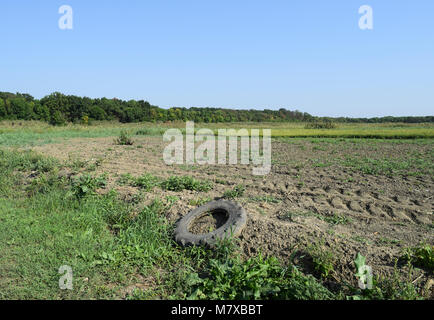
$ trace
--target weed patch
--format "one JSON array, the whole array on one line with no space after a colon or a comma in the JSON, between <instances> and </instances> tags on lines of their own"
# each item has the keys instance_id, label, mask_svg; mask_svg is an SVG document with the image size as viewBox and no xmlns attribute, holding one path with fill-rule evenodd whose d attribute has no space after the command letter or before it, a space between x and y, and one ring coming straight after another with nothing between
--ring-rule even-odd
<instances>
[{"instance_id":1,"label":"weed patch","mask_svg":"<svg viewBox=\"0 0 434 320\"><path fill-rule=\"evenodd\" d=\"M326 278L334 271L335 260L334 256L332 252L323 248L323 243L318 244L314 244L307 247L307 252L311 257L313 261L313 265L315 270L321 277Z\"/></svg>"},{"instance_id":2,"label":"weed patch","mask_svg":"<svg viewBox=\"0 0 434 320\"><path fill-rule=\"evenodd\" d=\"M234 199L243 196L245 191L245 186L240 184L238 185L236 185L233 189L225 191L223 195L224 198L229 199Z\"/></svg>"},{"instance_id":3,"label":"weed patch","mask_svg":"<svg viewBox=\"0 0 434 320\"><path fill-rule=\"evenodd\" d=\"M238 300L253 299L313 299L317 300L321 299L331 299L335 296L319 283L311 276L304 276L295 267L283 267L275 257L265 258L261 255L242 261L238 255L230 256L223 254L218 257L210 259L204 270L205 277L201 277L196 273L191 274L188 282L190 285L190 299L234 299Z\"/></svg>"},{"instance_id":4,"label":"weed patch","mask_svg":"<svg viewBox=\"0 0 434 320\"><path fill-rule=\"evenodd\" d=\"M434 271L434 246L427 244L420 244L419 246L405 249L401 259L410 263L417 267L423 268L429 270L432 274Z\"/></svg>"},{"instance_id":5,"label":"weed patch","mask_svg":"<svg viewBox=\"0 0 434 320\"><path fill-rule=\"evenodd\" d=\"M190 176L172 176L166 180L161 183L161 187L166 190L175 191L189 190L194 191L199 191L203 192L210 191L213 187L211 182L207 181L200 181Z\"/></svg>"},{"instance_id":6,"label":"weed patch","mask_svg":"<svg viewBox=\"0 0 434 320\"><path fill-rule=\"evenodd\" d=\"M133 179L132 185L140 188L145 190L146 191L150 191L155 187L159 185L159 179L156 177L150 174L145 174L135 179Z\"/></svg>"},{"instance_id":7,"label":"weed patch","mask_svg":"<svg viewBox=\"0 0 434 320\"><path fill-rule=\"evenodd\" d=\"M106 186L106 175L102 175L97 177L93 177L92 175L88 174L84 174L72 180L72 191L75 196L80 199L86 196L95 194L95 189L102 188Z\"/></svg>"}]
</instances>

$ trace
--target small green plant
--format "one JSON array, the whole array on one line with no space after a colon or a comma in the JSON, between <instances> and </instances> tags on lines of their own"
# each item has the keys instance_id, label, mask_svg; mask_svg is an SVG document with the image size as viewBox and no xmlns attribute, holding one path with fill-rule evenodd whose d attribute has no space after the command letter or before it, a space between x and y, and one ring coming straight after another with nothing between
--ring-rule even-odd
<instances>
[{"instance_id":1,"label":"small green plant","mask_svg":"<svg viewBox=\"0 0 434 320\"><path fill-rule=\"evenodd\" d=\"M262 215L266 215L265 209L264 211L262 208L258 208L258 212Z\"/></svg>"},{"instance_id":2,"label":"small green plant","mask_svg":"<svg viewBox=\"0 0 434 320\"><path fill-rule=\"evenodd\" d=\"M209 197L204 197L206 198L202 198L192 199L188 201L189 205L196 206L200 206L206 203L211 201L211 198Z\"/></svg>"},{"instance_id":3,"label":"small green plant","mask_svg":"<svg viewBox=\"0 0 434 320\"><path fill-rule=\"evenodd\" d=\"M226 180L224 180L222 179L216 178L215 181L215 183L224 185L228 185L230 183Z\"/></svg>"},{"instance_id":4,"label":"small green plant","mask_svg":"<svg viewBox=\"0 0 434 320\"><path fill-rule=\"evenodd\" d=\"M329 224L336 225L342 224L346 224L350 222L350 220L348 217L334 213L333 215L329 216L327 216L317 215L318 218L329 223Z\"/></svg>"},{"instance_id":5,"label":"small green plant","mask_svg":"<svg viewBox=\"0 0 434 320\"><path fill-rule=\"evenodd\" d=\"M307 247L307 253L311 256L315 270L320 276L324 278L328 278L330 274L334 271L335 259L333 253L330 251L323 249L323 244L322 243L318 244L314 244Z\"/></svg>"},{"instance_id":6,"label":"small green plant","mask_svg":"<svg viewBox=\"0 0 434 320\"><path fill-rule=\"evenodd\" d=\"M168 195L167 194L166 198L165 198L169 206L171 206L176 202L180 200L180 198L176 196Z\"/></svg>"},{"instance_id":7,"label":"small green plant","mask_svg":"<svg viewBox=\"0 0 434 320\"><path fill-rule=\"evenodd\" d=\"M86 196L94 194L97 188L102 188L106 186L106 175L102 175L98 177L93 177L89 174L85 174L78 177L72 180L72 189L73 193L76 197L80 199Z\"/></svg>"},{"instance_id":8,"label":"small green plant","mask_svg":"<svg viewBox=\"0 0 434 320\"><path fill-rule=\"evenodd\" d=\"M317 160L312 160L312 166L316 168L319 168L328 167L332 165L332 163L328 161L322 161L319 159L315 159Z\"/></svg>"},{"instance_id":9,"label":"small green plant","mask_svg":"<svg viewBox=\"0 0 434 320\"><path fill-rule=\"evenodd\" d=\"M401 257L402 260L407 261L413 265L417 267L426 269L432 273L434 272L434 246L427 244L421 243L419 246L405 249L403 254Z\"/></svg>"},{"instance_id":10,"label":"small green plant","mask_svg":"<svg viewBox=\"0 0 434 320\"><path fill-rule=\"evenodd\" d=\"M351 239L360 243L365 244L369 244L372 242L367 239L361 236L357 235L352 237L351 238Z\"/></svg>"},{"instance_id":11,"label":"small green plant","mask_svg":"<svg viewBox=\"0 0 434 320\"><path fill-rule=\"evenodd\" d=\"M134 177L129 173L124 173L126 174L121 174L121 175L117 181L119 184L120 185L127 185L131 183L134 179Z\"/></svg>"},{"instance_id":12,"label":"small green plant","mask_svg":"<svg viewBox=\"0 0 434 320\"><path fill-rule=\"evenodd\" d=\"M237 185L233 188L233 189L225 191L223 195L224 198L228 199L232 199L240 197L242 197L245 191L245 186L241 184Z\"/></svg>"},{"instance_id":13,"label":"small green plant","mask_svg":"<svg viewBox=\"0 0 434 320\"><path fill-rule=\"evenodd\" d=\"M385 245L395 245L401 242L400 241L400 240L395 239L391 239L383 237L381 238L379 238L377 242L380 244Z\"/></svg>"},{"instance_id":14,"label":"small green plant","mask_svg":"<svg viewBox=\"0 0 434 320\"><path fill-rule=\"evenodd\" d=\"M190 176L171 176L166 180L161 183L161 187L166 190L175 191L179 192L180 191L185 190L200 191L205 192L210 191L213 187L211 182L207 181L200 181Z\"/></svg>"},{"instance_id":15,"label":"small green plant","mask_svg":"<svg viewBox=\"0 0 434 320\"><path fill-rule=\"evenodd\" d=\"M137 178L133 179L132 185L140 188L145 190L146 191L150 191L156 186L159 184L159 179L156 177L150 174L145 174Z\"/></svg>"},{"instance_id":16,"label":"small green plant","mask_svg":"<svg viewBox=\"0 0 434 320\"><path fill-rule=\"evenodd\" d=\"M127 132L128 131L122 130L118 138L116 138L114 142L118 145L133 145L134 142L133 141L130 136Z\"/></svg>"}]
</instances>

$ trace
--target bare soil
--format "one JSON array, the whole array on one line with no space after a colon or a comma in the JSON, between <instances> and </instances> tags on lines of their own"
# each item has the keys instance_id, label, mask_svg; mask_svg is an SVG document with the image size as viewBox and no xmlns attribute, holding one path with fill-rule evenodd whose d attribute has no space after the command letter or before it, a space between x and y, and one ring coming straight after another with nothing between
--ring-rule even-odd
<instances>
[{"instance_id":1,"label":"bare soil","mask_svg":"<svg viewBox=\"0 0 434 320\"><path fill-rule=\"evenodd\" d=\"M321 142L304 139L283 141L272 140L272 170L267 176L253 176L252 166L244 165L166 165L163 160L164 144L161 137L134 137L134 146L116 146L111 138L72 139L60 144L50 144L32 147L36 151L67 161L75 160L86 161L89 165L98 161L97 173L108 173L109 183L107 189L114 188L126 199L132 199L141 192L138 188L118 185L119 175L127 173L137 176L147 173L163 178L175 175L190 175L198 179L212 181L215 187L209 192L184 191L180 192L165 191L159 188L144 194L142 206L157 198L175 196L179 198L167 213L167 217L172 223L196 207L188 203L194 200L206 198L215 199L221 198L224 192L241 183L247 188L244 195L236 200L245 208L248 214L248 222L240 237L241 248L246 257L260 253L278 256L284 263L301 256L309 245L318 244L325 250L331 250L336 258L333 276L337 281L355 282L353 261L358 251L365 256L375 275L389 277L393 274L396 260L400 257L404 248L414 246L422 242L433 244L433 211L434 205L433 192L434 180L431 172L421 172L415 176L400 174L390 176L365 174L338 161L350 156L358 158L367 157L386 159L410 159L414 154L427 155L427 161L432 161L433 148L431 143L363 142L340 141L336 143ZM202 225L193 230L199 234L217 226L216 219L208 215ZM416 270L413 276L416 282L428 282L430 275L422 270ZM344 219L334 223L336 217ZM300 254L294 255L297 250Z\"/></svg>"}]
</instances>

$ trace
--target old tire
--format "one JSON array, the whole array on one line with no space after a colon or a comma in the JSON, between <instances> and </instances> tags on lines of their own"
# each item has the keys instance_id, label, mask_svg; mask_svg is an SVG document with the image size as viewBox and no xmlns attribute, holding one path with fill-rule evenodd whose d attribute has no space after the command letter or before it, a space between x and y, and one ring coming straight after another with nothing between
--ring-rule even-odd
<instances>
[{"instance_id":1,"label":"old tire","mask_svg":"<svg viewBox=\"0 0 434 320\"><path fill-rule=\"evenodd\" d=\"M245 225L247 220L247 216L245 210L239 205L233 202L225 200L219 200L215 201L212 201L191 211L177 222L174 234L176 241L184 246L193 245L207 245L212 246L220 239L238 236L241 232ZM203 234L194 234L189 231L191 224L197 219L210 212L219 212L221 211L226 213L227 219L223 225L217 229L209 233Z\"/></svg>"}]
</instances>

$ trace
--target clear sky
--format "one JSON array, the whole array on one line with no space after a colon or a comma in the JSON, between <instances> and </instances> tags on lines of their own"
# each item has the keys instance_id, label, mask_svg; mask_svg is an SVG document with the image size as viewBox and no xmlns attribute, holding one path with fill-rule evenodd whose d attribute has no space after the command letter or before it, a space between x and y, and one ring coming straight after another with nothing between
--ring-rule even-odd
<instances>
[{"instance_id":1,"label":"clear sky","mask_svg":"<svg viewBox=\"0 0 434 320\"><path fill-rule=\"evenodd\" d=\"M27 92L38 98L55 91L83 96L129 99L143 99L162 107L230 107L244 109L296 109L320 116L343 116L366 117L392 115L434 115L434 0L293 0L278 1L272 0L117 0L0 0L0 91ZM366 4L373 8L374 30L359 30L359 7ZM73 8L73 30L62 30L58 27L59 7L66 4Z\"/></svg>"}]
</instances>

